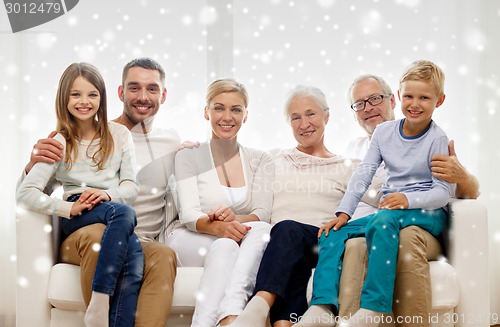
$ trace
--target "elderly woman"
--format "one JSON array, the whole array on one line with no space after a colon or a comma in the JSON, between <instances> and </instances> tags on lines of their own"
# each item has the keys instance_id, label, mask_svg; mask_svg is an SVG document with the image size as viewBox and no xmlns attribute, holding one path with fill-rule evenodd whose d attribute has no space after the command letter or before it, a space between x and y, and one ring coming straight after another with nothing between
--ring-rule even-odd
<instances>
[{"instance_id":1,"label":"elderly woman","mask_svg":"<svg viewBox=\"0 0 500 327\"><path fill-rule=\"evenodd\" d=\"M275 326L289 326L297 321L307 309L306 289L312 270L317 264L318 229L333 217L335 211L343 196L350 178L359 161L353 161L331 153L324 144L324 132L329 119L328 106L323 92L317 88L300 86L291 91L285 104L285 114L290 123L297 144L296 148L277 151L274 156L275 162L274 199L271 222L276 224L271 231L271 239L263 256L258 273L254 296L239 317L232 323L230 327L265 326L266 318L270 310L271 323ZM377 192L373 191L379 189L382 181L376 180L361 201L375 206L378 202ZM325 321L331 325L334 321Z\"/></svg>"},{"instance_id":2,"label":"elderly woman","mask_svg":"<svg viewBox=\"0 0 500 327\"><path fill-rule=\"evenodd\" d=\"M272 181L274 170L272 158L268 153L242 146L237 141L238 132L247 119L248 94L244 86L233 79L221 79L213 82L208 86L204 116L210 122L212 137L210 141L192 149L185 149L177 153L175 163L180 220L180 224L167 239L167 243L178 254L178 266L201 266L205 268L200 284L192 325L212 327L218 323L222 325L229 323L243 310L254 289L258 266L267 243L271 227L269 223L272 201Z\"/></svg>"}]
</instances>

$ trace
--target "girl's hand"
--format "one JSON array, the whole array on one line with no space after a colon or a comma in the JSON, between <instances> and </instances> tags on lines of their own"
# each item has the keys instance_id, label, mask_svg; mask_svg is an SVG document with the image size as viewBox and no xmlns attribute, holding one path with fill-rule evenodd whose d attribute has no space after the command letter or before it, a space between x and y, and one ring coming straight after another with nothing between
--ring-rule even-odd
<instances>
[{"instance_id":1,"label":"girl's hand","mask_svg":"<svg viewBox=\"0 0 500 327\"><path fill-rule=\"evenodd\" d=\"M236 216L232 211L230 208L225 205L218 205L214 207L210 209L210 210L207 214L210 220L212 221L217 220L227 222L233 221L234 220Z\"/></svg>"},{"instance_id":2,"label":"girl's hand","mask_svg":"<svg viewBox=\"0 0 500 327\"><path fill-rule=\"evenodd\" d=\"M324 230L325 234L325 237L328 237L329 233L329 230L333 228L334 231L336 231L346 224L349 219L348 215L342 212L335 218L331 220L326 224L324 225L319 229L317 237L320 238Z\"/></svg>"},{"instance_id":3,"label":"girl's hand","mask_svg":"<svg viewBox=\"0 0 500 327\"><path fill-rule=\"evenodd\" d=\"M80 213L86 209L90 210L94 207L93 206L92 204L83 203L79 201L75 201L77 202L74 202L70 211L70 213L71 217L79 215Z\"/></svg>"},{"instance_id":4,"label":"girl's hand","mask_svg":"<svg viewBox=\"0 0 500 327\"><path fill-rule=\"evenodd\" d=\"M387 196L384 200L380 202L379 207L379 209L397 210L404 209L408 209L409 205L408 200L404 194L400 193L392 193Z\"/></svg>"},{"instance_id":5,"label":"girl's hand","mask_svg":"<svg viewBox=\"0 0 500 327\"><path fill-rule=\"evenodd\" d=\"M106 201L110 201L110 198L108 194L104 191L99 189L86 189L81 195L78 201L82 203L89 204L93 205L92 206L92 207L101 202Z\"/></svg>"}]
</instances>

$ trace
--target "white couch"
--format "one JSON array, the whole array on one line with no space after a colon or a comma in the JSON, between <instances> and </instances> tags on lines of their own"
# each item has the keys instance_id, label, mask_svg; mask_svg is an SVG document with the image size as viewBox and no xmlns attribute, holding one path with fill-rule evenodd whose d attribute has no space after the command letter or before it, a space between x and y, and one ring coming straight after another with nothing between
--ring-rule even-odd
<instances>
[{"instance_id":1,"label":"white couch","mask_svg":"<svg viewBox=\"0 0 500 327\"><path fill-rule=\"evenodd\" d=\"M431 262L432 289L433 295L433 326L465 326L484 327L489 326L490 294L489 288L488 229L486 207L478 200L454 200L451 204L451 226L448 244L449 264L443 261ZM79 267L73 265L56 263L55 256L58 245L53 235L53 218L31 212L17 210L17 272L18 276L17 295L17 327L43 326L58 327L83 327L82 317L85 309L80 288ZM203 268L184 268L178 268L173 303L172 313L166 326L189 326L192 313L194 309L195 295Z\"/></svg>"}]
</instances>

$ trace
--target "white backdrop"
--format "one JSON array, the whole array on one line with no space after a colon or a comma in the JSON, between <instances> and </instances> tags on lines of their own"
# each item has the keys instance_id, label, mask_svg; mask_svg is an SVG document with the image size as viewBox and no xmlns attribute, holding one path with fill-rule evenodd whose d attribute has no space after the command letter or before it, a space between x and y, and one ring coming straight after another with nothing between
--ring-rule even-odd
<instances>
[{"instance_id":1,"label":"white backdrop","mask_svg":"<svg viewBox=\"0 0 500 327\"><path fill-rule=\"evenodd\" d=\"M215 77L233 76L248 86L250 95L249 118L241 133L240 142L246 145L266 149L292 146L294 142L288 126L283 120L282 107L286 93L294 84L310 84L322 88L327 95L332 116L327 131L327 144L331 151L340 153L348 140L362 134L354 121L346 100L346 90L357 75L371 73L382 75L396 91L398 78L406 65L415 59L428 59L440 64L447 76L445 90L447 97L443 106L436 112L435 119L456 142L458 157L480 180L482 194L480 198L488 207L490 220L492 295L492 312L500 313L500 282L496 276L500 269L500 229L497 186L500 182L499 174L494 170L500 162L499 132L500 98L500 0L444 0L261 0L257 1L227 0L156 1L152 0L110 2L82 0L73 10L56 20L20 33L12 34L4 7L0 8L0 100L3 119L0 123L4 154L1 164L2 177L0 187L3 209L0 225L0 325L10 325L15 312L15 208L14 193L15 183L37 139L45 136L55 127L54 100L57 82L64 68L74 61L89 61L100 69L106 79L111 119L120 114L122 106L116 95L123 65L134 57L147 56L157 59L166 69L168 96L156 122L162 125L177 128L183 139L204 140L208 137L208 126L202 116L204 93L207 84Z\"/></svg>"}]
</instances>

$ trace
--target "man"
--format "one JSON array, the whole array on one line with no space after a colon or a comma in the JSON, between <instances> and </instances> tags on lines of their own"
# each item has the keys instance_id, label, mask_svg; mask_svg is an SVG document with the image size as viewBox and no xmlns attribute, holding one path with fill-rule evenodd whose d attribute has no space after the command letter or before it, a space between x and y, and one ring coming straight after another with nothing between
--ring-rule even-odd
<instances>
[{"instance_id":1,"label":"man","mask_svg":"<svg viewBox=\"0 0 500 327\"><path fill-rule=\"evenodd\" d=\"M400 231L400 242L396 275L393 314L402 317L422 317L423 324L418 326L429 326L428 316L432 305L428 260L435 260L441 253L440 243L429 233L415 226L410 226ZM372 135L377 125L385 121L394 120L395 99L389 86L382 78L372 75L364 75L355 79L348 92L348 97L351 104L356 103L355 119L364 130L367 136L356 139L349 145L346 156L362 159L366 153ZM479 185L476 177L470 174L458 161L454 148L454 142L450 140L449 147L450 156L437 155L432 158L431 167L434 176L456 185L455 198L477 198L479 194ZM344 307L341 313L346 316L355 312L359 306L359 295L364 275L351 277L351 283L342 281L340 291L340 298L346 300L339 306ZM344 264L355 265L361 262L353 256L366 260L366 245L364 237L347 242L350 249L346 250ZM354 217L361 217L373 213L374 209L360 203ZM359 285L342 291L342 285ZM382 167L376 174L385 174ZM407 324L403 323L398 326L414 326L414 324Z\"/></svg>"},{"instance_id":2,"label":"man","mask_svg":"<svg viewBox=\"0 0 500 327\"><path fill-rule=\"evenodd\" d=\"M165 100L167 93L165 86L165 72L157 62L148 58L140 58L131 61L123 68L122 83L118 89L118 95L124 105L122 114L113 121L125 125L131 132L133 139L139 171L136 179L140 185L139 195L133 206L137 214L137 225L135 232L141 241L145 262L143 282L139 296L135 325L147 327L155 326L164 327L172 304L173 288L176 272L176 257L174 252L164 244L157 241L161 238L166 219L176 214L173 203L167 201L168 178L172 175L175 152L179 149L180 143L178 135L172 130L159 130L153 128L154 117ZM83 228L72 234L61 245L61 257L64 262L80 265L82 290L86 304L88 305L91 293L91 285L99 253L97 249L106 225L95 224ZM29 162L25 168L27 174L36 162L53 162L62 159L62 146L52 138L56 133L52 132L48 138L40 140L34 146Z\"/></svg>"}]
</instances>

